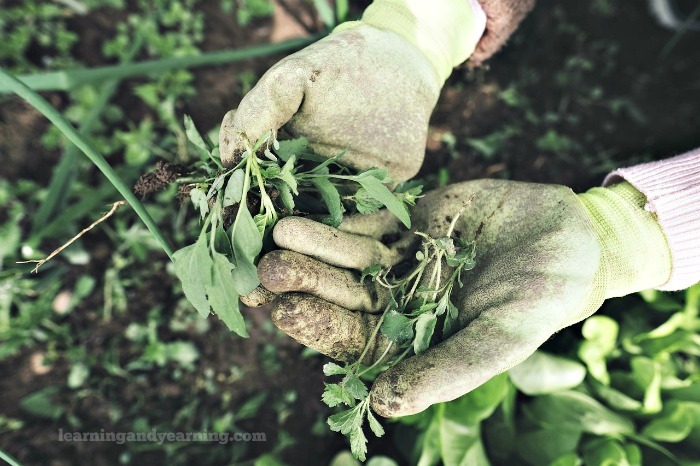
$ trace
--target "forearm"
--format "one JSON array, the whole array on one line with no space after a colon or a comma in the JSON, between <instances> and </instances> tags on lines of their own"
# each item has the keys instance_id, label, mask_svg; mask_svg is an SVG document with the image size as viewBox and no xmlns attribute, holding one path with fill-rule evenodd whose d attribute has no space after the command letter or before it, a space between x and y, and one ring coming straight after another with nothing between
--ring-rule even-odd
<instances>
[{"instance_id":1,"label":"forearm","mask_svg":"<svg viewBox=\"0 0 700 466\"><path fill-rule=\"evenodd\" d=\"M625 180L646 196L646 210L655 214L659 224L666 237L672 260L672 268L670 279L657 289L668 291L684 289L700 281L700 148L673 158L616 170L608 175L603 184L607 186Z\"/></svg>"},{"instance_id":2,"label":"forearm","mask_svg":"<svg viewBox=\"0 0 700 466\"><path fill-rule=\"evenodd\" d=\"M535 5L535 0L477 0L485 13L487 18L485 30L481 38L468 62L471 66L476 66L481 64L497 52L506 42L522 21Z\"/></svg>"}]
</instances>

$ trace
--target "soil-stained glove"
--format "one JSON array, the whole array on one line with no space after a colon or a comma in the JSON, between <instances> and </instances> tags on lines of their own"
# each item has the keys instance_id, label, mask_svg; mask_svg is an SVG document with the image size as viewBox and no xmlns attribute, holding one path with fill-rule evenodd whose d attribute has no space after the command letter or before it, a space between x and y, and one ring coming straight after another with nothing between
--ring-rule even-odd
<instances>
[{"instance_id":1,"label":"soil-stained glove","mask_svg":"<svg viewBox=\"0 0 700 466\"><path fill-rule=\"evenodd\" d=\"M653 214L644 210L645 197L626 182L576 195L567 187L494 180L479 180L452 185L429 193L412 210L414 228L436 238L445 236L454 217L468 204L455 224L454 235L476 242L476 267L462 274L464 288L455 287L451 297L459 312L459 330L449 338L379 375L371 391L371 405L377 413L388 417L408 415L422 411L431 404L455 399L523 361L554 333L593 314L606 298L663 285L671 274L671 259L666 239ZM375 264L391 265L413 255L421 237L405 231L396 242L386 245L379 238L397 237L398 222L383 210L374 215L349 217L338 230L307 219L291 217L281 220L272 233L277 244L286 250L272 252L262 258L258 270L262 285L279 296L273 301L272 321L293 338L334 358L351 361L357 359L387 300L387 292L373 283L361 285L355 272ZM385 350L388 341L378 338L369 354L376 358Z\"/></svg>"},{"instance_id":2,"label":"soil-stained glove","mask_svg":"<svg viewBox=\"0 0 700 466\"><path fill-rule=\"evenodd\" d=\"M423 161L429 118L444 82L454 67L469 58L484 30L486 17L475 0L376 0L368 8L360 21L341 24L327 37L275 64L242 100L237 110L228 112L223 120L219 137L221 159L227 167L235 164L244 150L243 138L253 142L267 131L283 128L293 136L301 135L308 138L312 149L318 154L329 157L349 148L342 161L350 167L361 170L376 167L386 167L396 182L415 176Z\"/></svg>"}]
</instances>

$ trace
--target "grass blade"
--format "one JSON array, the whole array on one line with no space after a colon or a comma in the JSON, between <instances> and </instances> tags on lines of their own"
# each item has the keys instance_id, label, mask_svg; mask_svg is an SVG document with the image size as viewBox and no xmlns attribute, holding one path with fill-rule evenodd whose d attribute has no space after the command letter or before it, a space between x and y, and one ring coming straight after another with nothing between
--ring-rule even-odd
<instances>
[{"instance_id":1,"label":"grass blade","mask_svg":"<svg viewBox=\"0 0 700 466\"><path fill-rule=\"evenodd\" d=\"M65 118L49 103L42 97L16 78L7 73L4 69L0 68L0 84L18 95L38 110L46 117L74 144L84 153L107 178L130 205L141 219L149 230L154 236L171 260L173 253L172 249L143 205L131 191L129 187L123 182L102 155L95 150Z\"/></svg>"},{"instance_id":2,"label":"grass blade","mask_svg":"<svg viewBox=\"0 0 700 466\"><path fill-rule=\"evenodd\" d=\"M294 39L274 44L269 44L233 50L218 51L183 57L171 57L128 64L124 64L92 68L71 70L19 76L18 79L31 89L39 91L65 91L80 85L116 79L123 79L146 74L157 74L176 69L182 69L232 63L237 61L280 53L301 48L312 43L323 36L314 35L304 38ZM13 88L4 79L0 84L0 93L12 92Z\"/></svg>"},{"instance_id":3,"label":"grass blade","mask_svg":"<svg viewBox=\"0 0 700 466\"><path fill-rule=\"evenodd\" d=\"M40 206L32 221L31 235L35 235L40 229L53 219L54 214L64 208L68 196L71 190L72 182L79 171L76 165L80 162L78 148L72 144L68 144L60 161L53 173L45 199ZM107 82L100 87L98 100L90 109L81 122L79 130L80 134L86 137L90 134L104 108L111 99L119 85L120 79L115 79ZM124 63L130 62L140 49L143 41L139 35L124 59Z\"/></svg>"}]
</instances>

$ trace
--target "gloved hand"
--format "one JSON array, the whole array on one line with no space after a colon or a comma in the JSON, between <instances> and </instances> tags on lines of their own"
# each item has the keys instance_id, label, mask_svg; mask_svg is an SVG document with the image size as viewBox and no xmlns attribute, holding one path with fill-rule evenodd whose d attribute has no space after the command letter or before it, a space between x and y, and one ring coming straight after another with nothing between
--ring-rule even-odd
<instances>
[{"instance_id":1,"label":"gloved hand","mask_svg":"<svg viewBox=\"0 0 700 466\"><path fill-rule=\"evenodd\" d=\"M468 203L455 225L454 235L476 242L476 267L462 274L464 288L455 287L451 297L459 312L459 332L417 356L410 357L379 376L371 389L371 405L376 412L387 417L410 415L421 411L434 403L453 400L524 360L554 333L593 314L605 299L661 285L670 277L671 261L666 239L653 214L644 210L645 197L626 182L606 188L596 188L577 196L567 187L494 180L479 180L452 185L426 194L411 211L414 228L436 238L444 236L453 217ZM404 232L396 242L386 245L379 240L400 230L398 221L383 210L373 215L350 217L337 229L303 218L289 217L279 221L273 233L276 244L285 250L272 252L262 258L257 269L263 286L278 295L272 304L272 322L301 343L339 360L356 360L387 301L386 291L373 283L361 285L356 272L376 263L388 266L413 255L420 238L412 232ZM378 357L386 347L387 341L378 337L368 357Z\"/></svg>"},{"instance_id":2,"label":"gloved hand","mask_svg":"<svg viewBox=\"0 0 700 466\"><path fill-rule=\"evenodd\" d=\"M244 149L243 137L253 142L266 132L283 128L292 136L306 136L316 154L329 157L349 148L342 162L352 168L362 170L374 167L386 167L396 183L410 178L418 172L423 160L429 119L443 84L453 67L467 59L474 49L484 30L486 19L476 0L442 0L431 2L420 0L375 0L366 10L361 21L342 23L327 37L275 64L242 100L237 110L226 113L220 131L220 155L225 165L230 166L236 163Z\"/></svg>"}]
</instances>

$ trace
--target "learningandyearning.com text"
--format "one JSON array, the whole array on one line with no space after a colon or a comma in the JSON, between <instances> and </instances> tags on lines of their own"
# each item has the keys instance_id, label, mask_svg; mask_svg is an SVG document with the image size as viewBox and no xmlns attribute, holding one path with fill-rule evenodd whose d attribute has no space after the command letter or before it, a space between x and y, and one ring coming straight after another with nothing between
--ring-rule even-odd
<instances>
[{"instance_id":1,"label":"learningandyearning.com text","mask_svg":"<svg viewBox=\"0 0 700 466\"><path fill-rule=\"evenodd\" d=\"M148 432L112 432L102 429L98 432L87 432L65 431L59 427L58 436L58 442L113 442L119 444L131 442L153 442L160 445L166 442L215 442L224 445L231 442L263 442L267 441L265 432L209 432L205 430L196 432L158 432L155 428Z\"/></svg>"}]
</instances>

